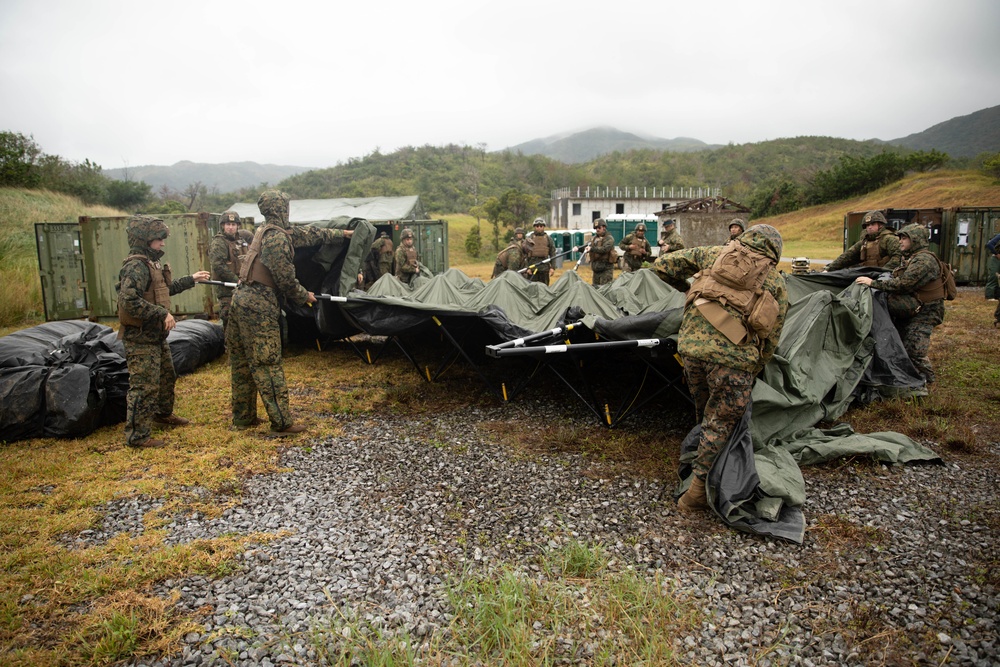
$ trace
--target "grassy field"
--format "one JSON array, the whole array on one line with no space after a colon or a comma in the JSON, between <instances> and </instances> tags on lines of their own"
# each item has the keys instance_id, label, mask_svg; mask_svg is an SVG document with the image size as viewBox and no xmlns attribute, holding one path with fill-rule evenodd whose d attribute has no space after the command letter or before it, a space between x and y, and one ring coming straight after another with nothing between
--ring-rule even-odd
<instances>
[{"instance_id":1,"label":"grassy field","mask_svg":"<svg viewBox=\"0 0 1000 667\"><path fill-rule=\"evenodd\" d=\"M228 365L223 357L178 380L177 412L195 421L192 426L171 432L169 449L127 452L120 426L104 428L80 440L40 439L3 445L0 485L0 662L11 665L70 664L104 665L176 649L201 619L180 614L151 591L155 583L199 574L215 578L233 572L245 544L279 539L282 534L232 535L180 545L165 544L170 521L197 512L213 518L238 502L245 479L278 471L283 443L254 432L232 432L225 406L229 392ZM506 664L535 665L533 648L517 642L521 629L556 616L565 623L590 623L573 605L572 586L587 585L610 637L623 636L652 617L663 621L640 648L660 664L672 664L671 643L701 620L693 602L675 597L664 583L609 570L599 545L582 543L542 556L542 569L553 574L545 585L518 579L510 569L488 579L470 576L453 580L447 592L457 608L470 610L458 616L449 636L430 648L430 662L445 662L485 636L502 638L494 645L482 645ZM860 432L892 430L937 443L953 459L992 466L986 446L999 430L1000 368L994 363L998 333L992 326L993 305L983 299L981 289L967 289L947 305L946 323L935 331L930 352L939 380L923 402L887 401L849 412L842 418ZM345 345L328 350L298 350L286 359L292 406L318 438L340 433L334 415L362 415L388 411L428 414L496 400L460 379L426 384L399 355L370 366L361 363ZM57 210L54 195L0 189L0 279L4 284L0 306L11 314L0 333L30 325L39 318L40 300L14 301L38 285L30 223L73 220L78 215L118 215L72 205ZM983 183L982 201L947 179L921 175L903 183L913 189L878 193L868 198L768 220L784 232L790 254L834 256L838 250L842 212L879 206L986 204L1000 202L997 187ZM562 450L598 454L599 464L640 476L661 478L673 471L676 442L662 442L650 453L658 435L634 426L610 432L548 424L544 441ZM71 538L82 531L100 529L102 506L135 498L160 498L162 505L146 513L143 535L121 534L101 546L77 548ZM335 664L350 664L352 654L367 664L411 664L415 641L387 646L363 642L362 633L333 628L330 636L348 644ZM452 265L475 277L488 278L494 260L467 258L463 241L477 221L467 216L449 216ZM530 457L533 444L504 424L487 426L498 444ZM934 187L942 194L956 188L960 200L916 200ZM625 664L631 654L611 644L607 652ZM508 609L507 616L478 613L490 609ZM319 637L316 646L326 646L330 637Z\"/></svg>"}]
</instances>

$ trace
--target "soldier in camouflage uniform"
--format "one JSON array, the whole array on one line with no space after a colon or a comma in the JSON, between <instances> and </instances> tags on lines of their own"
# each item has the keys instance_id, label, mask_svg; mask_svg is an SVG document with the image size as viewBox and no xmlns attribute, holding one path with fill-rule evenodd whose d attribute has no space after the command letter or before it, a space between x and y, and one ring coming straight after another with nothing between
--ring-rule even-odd
<instances>
[{"instance_id":1,"label":"soldier in camouflage uniform","mask_svg":"<svg viewBox=\"0 0 1000 667\"><path fill-rule=\"evenodd\" d=\"M747 409L755 378L772 357L778 344L788 305L785 282L777 267L783 245L779 231L768 225L753 225L738 238L738 243L690 248L659 255L652 268L663 281L688 294L679 334L678 352L682 356L686 383L694 400L701 429L690 487L679 499L678 506L685 511L708 507L705 481L713 463ZM723 253L740 252L752 260L756 271L749 287L733 288L713 279L720 274L717 263ZM685 279L700 273L690 287ZM766 317L754 317L749 313L767 313Z\"/></svg>"},{"instance_id":2,"label":"soldier in camouflage uniform","mask_svg":"<svg viewBox=\"0 0 1000 667\"><path fill-rule=\"evenodd\" d=\"M659 248L659 254L676 251L686 248L682 238L676 229L676 220L670 219L664 222L664 227L661 233L661 238L658 244Z\"/></svg>"},{"instance_id":3,"label":"soldier in camouflage uniform","mask_svg":"<svg viewBox=\"0 0 1000 667\"><path fill-rule=\"evenodd\" d=\"M746 225L745 221L739 218L731 220L728 227L729 233L729 241L735 240L745 231Z\"/></svg>"},{"instance_id":4,"label":"soldier in camouflage uniform","mask_svg":"<svg viewBox=\"0 0 1000 667\"><path fill-rule=\"evenodd\" d=\"M633 272L639 270L642 266L643 262L651 260L651 245L645 237L646 227L645 223L640 222L635 228L633 233L626 235L619 245L624 252L623 260L625 265L624 272Z\"/></svg>"},{"instance_id":5,"label":"soldier in camouflage uniform","mask_svg":"<svg viewBox=\"0 0 1000 667\"><path fill-rule=\"evenodd\" d=\"M240 217L235 211L226 211L220 218L221 232L214 237L209 247L209 257L212 276L214 280L237 283L242 259L248 250L253 234L247 230L240 229ZM219 314L225 329L228 318L234 288L222 286L215 286L215 293L219 308Z\"/></svg>"},{"instance_id":6,"label":"soldier in camouflage uniform","mask_svg":"<svg viewBox=\"0 0 1000 667\"><path fill-rule=\"evenodd\" d=\"M150 438L151 422L166 426L183 426L190 421L173 414L176 375L167 338L176 323L170 311L170 295L179 293L210 277L208 271L200 271L173 281L169 265L160 263L169 231L163 220L150 216L133 216L126 225L130 251L120 270L118 289L119 337L123 339L129 376L125 430L126 445L135 448L164 446L165 441Z\"/></svg>"},{"instance_id":7,"label":"soldier in camouflage uniform","mask_svg":"<svg viewBox=\"0 0 1000 667\"><path fill-rule=\"evenodd\" d=\"M492 278L495 278L505 271L510 270L515 272L519 271L527 265L524 244L524 230L516 227L514 235L506 248L497 255L492 276Z\"/></svg>"},{"instance_id":8,"label":"soldier in camouflage uniform","mask_svg":"<svg viewBox=\"0 0 1000 667\"><path fill-rule=\"evenodd\" d=\"M414 236L413 231L407 228L402 230L400 237L401 241L401 245L395 252L395 276L402 282L407 285L412 285L414 278L420 275L420 259L419 254L414 245Z\"/></svg>"},{"instance_id":9,"label":"soldier in camouflage uniform","mask_svg":"<svg viewBox=\"0 0 1000 667\"><path fill-rule=\"evenodd\" d=\"M528 237L525 242L526 262L528 267L535 266L528 269L526 273L531 282L539 282L549 285L552 266L550 259L556 254L555 245L551 237L545 233L546 222L540 217L533 220L533 234Z\"/></svg>"},{"instance_id":10,"label":"soldier in camouflage uniform","mask_svg":"<svg viewBox=\"0 0 1000 667\"><path fill-rule=\"evenodd\" d=\"M944 288L941 278L941 267L937 257L928 249L928 229L912 223L900 230L898 234L902 255L902 264L892 272L892 277L884 280L860 276L855 282L888 292L888 308L894 324L899 333L908 356L927 384L933 383L935 379L928 353L933 328L941 324L944 317Z\"/></svg>"},{"instance_id":11,"label":"soldier in camouflage uniform","mask_svg":"<svg viewBox=\"0 0 1000 667\"><path fill-rule=\"evenodd\" d=\"M880 211L870 211L864 216L862 223L865 233L863 237L837 258L826 266L824 271L831 271L858 266L881 267L887 271L892 271L900 265L901 258L900 240L892 230L888 228L886 219Z\"/></svg>"},{"instance_id":12,"label":"soldier in camouflage uniform","mask_svg":"<svg viewBox=\"0 0 1000 667\"><path fill-rule=\"evenodd\" d=\"M272 433L281 437L304 432L305 427L294 423L289 406L288 392L282 362L281 336L279 320L283 302L289 302L299 306L316 303L315 295L297 281L293 261L295 247L308 247L352 237L354 230L339 230L300 226L292 230L289 223L289 194L276 190L266 190L259 198L257 204L266 221L256 232L240 271L240 282L233 296L226 336L230 357L233 423L236 428L248 428L264 422L257 417L257 394L261 396L269 418Z\"/></svg>"},{"instance_id":13,"label":"soldier in camouflage uniform","mask_svg":"<svg viewBox=\"0 0 1000 667\"><path fill-rule=\"evenodd\" d=\"M613 281L613 272L616 259L615 240L607 231L607 225L604 219L598 218L595 222L596 233L590 244L589 252L593 278L591 283L595 286L607 284Z\"/></svg>"},{"instance_id":14,"label":"soldier in camouflage uniform","mask_svg":"<svg viewBox=\"0 0 1000 667\"><path fill-rule=\"evenodd\" d=\"M392 241L386 232L381 232L379 236L372 244L370 252L365 261L363 272L364 289L368 290L379 278L388 273L394 273L394 249Z\"/></svg>"}]
</instances>

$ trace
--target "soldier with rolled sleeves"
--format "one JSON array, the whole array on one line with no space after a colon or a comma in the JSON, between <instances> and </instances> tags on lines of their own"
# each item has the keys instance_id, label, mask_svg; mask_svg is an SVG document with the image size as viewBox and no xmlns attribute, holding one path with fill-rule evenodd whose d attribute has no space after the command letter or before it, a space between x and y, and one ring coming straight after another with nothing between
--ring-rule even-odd
<instances>
[{"instance_id":1,"label":"soldier with rolled sleeves","mask_svg":"<svg viewBox=\"0 0 1000 667\"><path fill-rule=\"evenodd\" d=\"M683 240L676 228L676 221L672 219L668 219L664 223L660 241L658 243L660 254L671 252L685 248Z\"/></svg>"},{"instance_id":2,"label":"soldier with rolled sleeves","mask_svg":"<svg viewBox=\"0 0 1000 667\"><path fill-rule=\"evenodd\" d=\"M866 213L862 221L864 236L847 250L825 267L824 271L832 271L857 266L880 267L890 272L900 265L901 255L900 240L892 230L887 227L887 220L881 212L876 210Z\"/></svg>"},{"instance_id":3,"label":"soldier with rolled sleeves","mask_svg":"<svg viewBox=\"0 0 1000 667\"><path fill-rule=\"evenodd\" d=\"M550 236L545 233L546 222L540 217L533 220L533 233L525 240L526 254L526 261L528 266L534 265L534 269L529 269L528 274L530 282L540 282L548 285L550 280L551 264L551 259L556 253L555 245Z\"/></svg>"},{"instance_id":4,"label":"soldier with rolled sleeves","mask_svg":"<svg viewBox=\"0 0 1000 667\"><path fill-rule=\"evenodd\" d=\"M209 256L212 278L219 281L237 283L242 260L246 254L253 237L252 232L240 228L240 217L235 211L225 211L220 218L221 231L213 239L209 247ZM219 310L219 314L225 329L228 318L234 288L219 285L214 287Z\"/></svg>"},{"instance_id":5,"label":"soldier with rolled sleeves","mask_svg":"<svg viewBox=\"0 0 1000 667\"><path fill-rule=\"evenodd\" d=\"M401 244L395 253L395 277L407 285L412 285L414 278L420 274L420 259L418 251L414 246L414 233L408 228L404 228L400 234Z\"/></svg>"},{"instance_id":6,"label":"soldier with rolled sleeves","mask_svg":"<svg viewBox=\"0 0 1000 667\"><path fill-rule=\"evenodd\" d=\"M638 223L635 228L633 233L626 235L619 246L624 252L623 260L625 265L624 268L625 272L634 272L640 269L644 261L648 261L651 257L651 245L645 237L646 227L645 223Z\"/></svg>"},{"instance_id":7,"label":"soldier with rolled sleeves","mask_svg":"<svg viewBox=\"0 0 1000 667\"><path fill-rule=\"evenodd\" d=\"M690 487L678 500L678 507L686 512L707 508L708 502L705 484L710 468L747 409L756 376L771 359L778 345L788 306L788 297L784 279L777 268L783 245L780 233L770 225L753 225L733 243L722 246L703 246L666 253L656 259L653 269L661 279L687 295L678 340L678 352L682 358L686 383L694 401L701 428ZM686 279L697 275L690 287Z\"/></svg>"},{"instance_id":8,"label":"soldier with rolled sleeves","mask_svg":"<svg viewBox=\"0 0 1000 667\"><path fill-rule=\"evenodd\" d=\"M188 289L211 276L206 270L173 281L169 264L161 264L169 229L161 219L150 216L133 216L126 225L130 250L121 267L118 286L119 338L123 339L129 373L129 387L127 395L125 431L126 445L132 448L150 448L164 446L165 440L151 438L151 423L167 426L184 426L190 421L173 414L176 375L167 338L176 323L171 311L170 296Z\"/></svg>"},{"instance_id":9,"label":"soldier with rolled sleeves","mask_svg":"<svg viewBox=\"0 0 1000 667\"><path fill-rule=\"evenodd\" d=\"M593 239L590 244L589 250L590 262L593 276L592 285L597 286L607 284L613 281L614 264L616 260L615 240L612 235L608 233L606 220L599 218L594 223L596 231Z\"/></svg>"},{"instance_id":10,"label":"soldier with rolled sleeves","mask_svg":"<svg viewBox=\"0 0 1000 667\"><path fill-rule=\"evenodd\" d=\"M257 417L256 396L260 394L270 420L271 432L278 436L289 436L306 431L305 427L294 422L289 406L288 392L283 367L279 319L284 301L300 306L317 302L315 296L296 280L294 262L294 247L308 247L352 237L354 230L340 230L298 226L293 230L289 223L289 194L276 190L268 190L260 195L257 204L266 222L257 229L241 268L240 281L233 296L226 342L230 355L233 425L237 428L248 428L264 422Z\"/></svg>"},{"instance_id":11,"label":"soldier with rolled sleeves","mask_svg":"<svg viewBox=\"0 0 1000 667\"><path fill-rule=\"evenodd\" d=\"M888 279L875 279L865 276L857 277L855 282L888 292L888 310L910 360L927 384L934 383L935 377L928 354L932 329L944 322L944 287L941 280L941 267L936 255L929 250L929 238L927 229L913 223L900 230L898 235L902 256L901 263Z\"/></svg>"}]
</instances>

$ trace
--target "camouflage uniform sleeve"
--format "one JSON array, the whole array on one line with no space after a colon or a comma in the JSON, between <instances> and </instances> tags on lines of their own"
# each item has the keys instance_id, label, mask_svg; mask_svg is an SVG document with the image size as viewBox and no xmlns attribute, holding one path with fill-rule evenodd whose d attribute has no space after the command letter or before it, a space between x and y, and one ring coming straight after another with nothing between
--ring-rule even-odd
<instances>
[{"instance_id":1,"label":"camouflage uniform sleeve","mask_svg":"<svg viewBox=\"0 0 1000 667\"><path fill-rule=\"evenodd\" d=\"M395 260L398 272L405 274L415 274L417 271L417 267L407 261L405 246L400 245L395 252ZM419 256L416 261L419 263Z\"/></svg>"},{"instance_id":2,"label":"camouflage uniform sleeve","mask_svg":"<svg viewBox=\"0 0 1000 667\"><path fill-rule=\"evenodd\" d=\"M631 243L632 239L632 235L630 234L625 236L619 244L619 248L626 252L628 251L628 247Z\"/></svg>"},{"instance_id":3,"label":"camouflage uniform sleeve","mask_svg":"<svg viewBox=\"0 0 1000 667\"><path fill-rule=\"evenodd\" d=\"M886 234L883 238L880 244L880 255L889 257L889 259L882 269L890 272L900 266L902 259L902 252L900 246L899 238L894 234Z\"/></svg>"},{"instance_id":4,"label":"camouflage uniform sleeve","mask_svg":"<svg viewBox=\"0 0 1000 667\"><path fill-rule=\"evenodd\" d=\"M229 265L229 245L223 237L214 237L209 248L209 253L210 267L213 279L228 282L238 282L238 277L231 269Z\"/></svg>"},{"instance_id":5,"label":"camouflage uniform sleeve","mask_svg":"<svg viewBox=\"0 0 1000 667\"><path fill-rule=\"evenodd\" d=\"M779 310L775 324L768 336L764 340L760 352L760 361L756 373L760 371L771 360L779 343L788 308L788 300L787 289L784 279L776 267L772 267L764 284L763 288L771 293L778 304Z\"/></svg>"},{"instance_id":6,"label":"camouflage uniform sleeve","mask_svg":"<svg viewBox=\"0 0 1000 667\"><path fill-rule=\"evenodd\" d=\"M682 238L679 234L674 234L674 241L670 243L671 252L684 249L686 247Z\"/></svg>"},{"instance_id":7,"label":"camouflage uniform sleeve","mask_svg":"<svg viewBox=\"0 0 1000 667\"><path fill-rule=\"evenodd\" d=\"M196 284L192 276L188 275L172 281L171 285L169 287L169 294L172 295L179 293L191 288Z\"/></svg>"},{"instance_id":8,"label":"camouflage uniform sleeve","mask_svg":"<svg viewBox=\"0 0 1000 667\"><path fill-rule=\"evenodd\" d=\"M551 236L547 235L546 236L548 244L548 257L551 258L556 254L556 250L554 242Z\"/></svg>"},{"instance_id":9,"label":"camouflage uniform sleeve","mask_svg":"<svg viewBox=\"0 0 1000 667\"><path fill-rule=\"evenodd\" d=\"M860 256L861 248L864 242L864 237L827 265L826 270L831 271L855 265L861 261Z\"/></svg>"},{"instance_id":10,"label":"camouflage uniform sleeve","mask_svg":"<svg viewBox=\"0 0 1000 667\"><path fill-rule=\"evenodd\" d=\"M151 323L164 320L168 311L163 307L146 300L144 295L151 281L149 270L145 263L139 260L132 260L125 264L120 271L119 305L126 314L146 322Z\"/></svg>"},{"instance_id":11,"label":"camouflage uniform sleeve","mask_svg":"<svg viewBox=\"0 0 1000 667\"><path fill-rule=\"evenodd\" d=\"M932 280L940 277L940 267L936 258L928 252L919 252L912 256L901 274L885 280L873 280L870 287L893 293L908 294L915 292L921 287Z\"/></svg>"},{"instance_id":12,"label":"camouflage uniform sleeve","mask_svg":"<svg viewBox=\"0 0 1000 667\"><path fill-rule=\"evenodd\" d=\"M648 257L651 255L651 246L648 240L644 238L643 242L644 244L645 256Z\"/></svg>"},{"instance_id":13,"label":"camouflage uniform sleeve","mask_svg":"<svg viewBox=\"0 0 1000 667\"><path fill-rule=\"evenodd\" d=\"M693 248L660 255L655 261L652 267L659 278L679 291L686 292L690 288L686 279L692 276L700 270L705 259L703 248Z\"/></svg>"},{"instance_id":14,"label":"camouflage uniform sleeve","mask_svg":"<svg viewBox=\"0 0 1000 667\"><path fill-rule=\"evenodd\" d=\"M340 229L333 229L323 228L307 225L295 225L290 228L292 243L295 248L306 248L329 243L335 240L344 238L344 231Z\"/></svg>"},{"instance_id":15,"label":"camouflage uniform sleeve","mask_svg":"<svg viewBox=\"0 0 1000 667\"><path fill-rule=\"evenodd\" d=\"M291 241L284 233L275 230L266 232L262 240L260 260L270 270L276 286L277 293L288 301L300 306L307 303L308 291L297 281L293 262L294 254Z\"/></svg>"}]
</instances>

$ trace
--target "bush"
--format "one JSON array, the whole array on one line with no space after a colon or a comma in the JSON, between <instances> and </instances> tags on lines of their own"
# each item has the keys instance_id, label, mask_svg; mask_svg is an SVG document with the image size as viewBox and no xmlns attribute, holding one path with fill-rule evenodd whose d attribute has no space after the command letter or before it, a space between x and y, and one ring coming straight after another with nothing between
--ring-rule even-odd
<instances>
[{"instance_id":1,"label":"bush","mask_svg":"<svg viewBox=\"0 0 1000 667\"><path fill-rule=\"evenodd\" d=\"M479 228L476 226L470 230L469 234L466 236L464 244L466 252L470 258L478 259L482 250L482 241Z\"/></svg>"}]
</instances>

